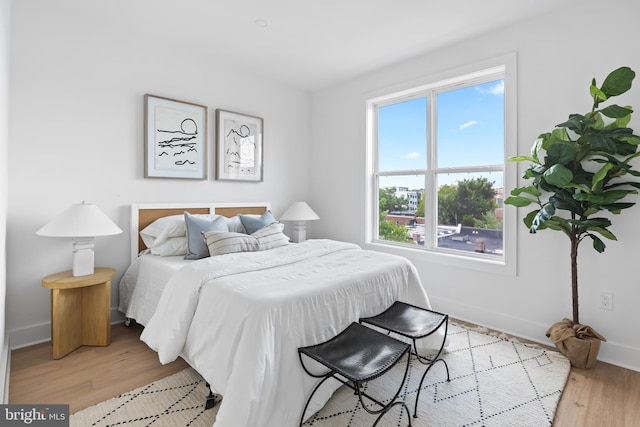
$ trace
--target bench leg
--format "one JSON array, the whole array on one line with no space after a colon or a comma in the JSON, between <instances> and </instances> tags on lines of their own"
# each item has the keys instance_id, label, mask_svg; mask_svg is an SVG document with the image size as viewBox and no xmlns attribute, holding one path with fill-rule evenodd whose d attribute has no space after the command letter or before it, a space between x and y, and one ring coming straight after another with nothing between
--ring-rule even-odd
<instances>
[{"instance_id":1,"label":"bench leg","mask_svg":"<svg viewBox=\"0 0 640 427\"><path fill-rule=\"evenodd\" d=\"M212 393L209 383L206 383L207 388L209 389L209 393L207 397L205 399L205 410L211 409L212 408L216 406L219 401L218 396Z\"/></svg>"}]
</instances>

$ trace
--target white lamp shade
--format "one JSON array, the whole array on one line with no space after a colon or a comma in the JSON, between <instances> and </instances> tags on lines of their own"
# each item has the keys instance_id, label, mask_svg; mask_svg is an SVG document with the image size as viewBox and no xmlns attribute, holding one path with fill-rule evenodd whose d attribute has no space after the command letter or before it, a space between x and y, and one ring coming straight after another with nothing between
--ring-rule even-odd
<instances>
[{"instance_id":1,"label":"white lamp shade","mask_svg":"<svg viewBox=\"0 0 640 427\"><path fill-rule=\"evenodd\" d=\"M305 221L316 220L320 219L318 215L312 210L306 202L294 202L285 212L284 214L280 216L280 220L291 221Z\"/></svg>"},{"instance_id":2,"label":"white lamp shade","mask_svg":"<svg viewBox=\"0 0 640 427\"><path fill-rule=\"evenodd\" d=\"M82 204L73 204L36 232L37 235L53 237L89 237L113 235L122 233L122 230L103 213L97 206L83 202Z\"/></svg>"},{"instance_id":3,"label":"white lamp shade","mask_svg":"<svg viewBox=\"0 0 640 427\"><path fill-rule=\"evenodd\" d=\"M83 202L82 204L73 204L36 232L37 235L53 237L74 237L73 252L73 263L72 276L78 276L90 275L94 273L94 237L119 234L123 231L94 205Z\"/></svg>"},{"instance_id":4,"label":"white lamp shade","mask_svg":"<svg viewBox=\"0 0 640 427\"><path fill-rule=\"evenodd\" d=\"M294 202L280 217L281 220L294 222L293 232L291 237L294 242L299 243L306 240L306 227L305 222L308 221L320 219L318 215L312 210L306 202Z\"/></svg>"}]
</instances>

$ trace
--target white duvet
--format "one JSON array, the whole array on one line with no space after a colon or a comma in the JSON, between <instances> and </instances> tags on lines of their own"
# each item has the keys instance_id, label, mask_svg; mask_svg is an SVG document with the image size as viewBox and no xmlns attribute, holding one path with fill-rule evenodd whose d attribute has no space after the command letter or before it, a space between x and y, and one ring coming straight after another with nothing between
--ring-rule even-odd
<instances>
[{"instance_id":1,"label":"white duvet","mask_svg":"<svg viewBox=\"0 0 640 427\"><path fill-rule=\"evenodd\" d=\"M361 317L378 314L397 299L430 309L429 302L414 266L403 258L377 252L361 250L357 245L328 240L312 240L261 252L232 254L198 260L178 270L169 280L154 314L143 331L141 339L157 352L163 365L182 355L211 385L213 391L223 396L215 423L215 427L286 427L298 424L305 401L318 380L306 375L300 365L296 348L325 341ZM337 385L328 380L326 389L317 393L307 413L307 417L322 407Z\"/></svg>"},{"instance_id":2,"label":"white duvet","mask_svg":"<svg viewBox=\"0 0 640 427\"><path fill-rule=\"evenodd\" d=\"M190 260L184 260L184 256L168 256L162 257L149 254L143 254L138 257L125 272L119 284L119 310L124 313L127 318L132 319L145 327L157 307L163 291L171 275L184 266L194 262Z\"/></svg>"}]
</instances>

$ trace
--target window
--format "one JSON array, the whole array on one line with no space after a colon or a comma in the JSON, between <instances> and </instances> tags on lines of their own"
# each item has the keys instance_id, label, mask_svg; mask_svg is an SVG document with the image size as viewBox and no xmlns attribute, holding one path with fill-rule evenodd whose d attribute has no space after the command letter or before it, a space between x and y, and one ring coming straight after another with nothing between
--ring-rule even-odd
<instances>
[{"instance_id":1,"label":"window","mask_svg":"<svg viewBox=\"0 0 640 427\"><path fill-rule=\"evenodd\" d=\"M508 98L505 90L506 64L487 69L374 97L367 100L367 118L369 161L368 213L372 216L367 223L368 242L490 262L504 265L510 227L506 227L503 205L505 189L513 180L511 167L506 166L506 158L511 155L505 143L508 135L506 108Z\"/></svg>"}]
</instances>

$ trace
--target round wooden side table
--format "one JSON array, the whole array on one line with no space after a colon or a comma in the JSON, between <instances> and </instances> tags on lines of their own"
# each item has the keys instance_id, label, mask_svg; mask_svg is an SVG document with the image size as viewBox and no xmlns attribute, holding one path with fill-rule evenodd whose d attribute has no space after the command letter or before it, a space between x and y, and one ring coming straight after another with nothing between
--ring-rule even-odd
<instances>
[{"instance_id":1,"label":"round wooden side table","mask_svg":"<svg viewBox=\"0 0 640 427\"><path fill-rule=\"evenodd\" d=\"M115 275L115 269L96 267L92 275L73 276L71 270L50 275L42 279L42 286L51 290L51 334L54 359L59 359L83 345L94 346L106 346L110 344L111 336L111 280Z\"/></svg>"}]
</instances>

